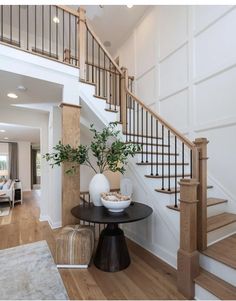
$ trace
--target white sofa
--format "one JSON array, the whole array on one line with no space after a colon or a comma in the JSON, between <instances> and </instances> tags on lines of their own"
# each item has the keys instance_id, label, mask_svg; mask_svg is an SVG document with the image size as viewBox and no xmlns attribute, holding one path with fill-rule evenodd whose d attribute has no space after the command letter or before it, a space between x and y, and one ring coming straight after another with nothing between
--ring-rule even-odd
<instances>
[{"instance_id":1,"label":"white sofa","mask_svg":"<svg viewBox=\"0 0 236 301\"><path fill-rule=\"evenodd\" d=\"M0 192L4 193L5 195L2 197L0 197L0 203L2 199L3 202L5 200L3 199L7 199L9 198L11 202L13 207L14 207L14 201L15 197L14 192L15 181L10 179L2 185L1 184L2 188L1 190L0 188Z\"/></svg>"}]
</instances>

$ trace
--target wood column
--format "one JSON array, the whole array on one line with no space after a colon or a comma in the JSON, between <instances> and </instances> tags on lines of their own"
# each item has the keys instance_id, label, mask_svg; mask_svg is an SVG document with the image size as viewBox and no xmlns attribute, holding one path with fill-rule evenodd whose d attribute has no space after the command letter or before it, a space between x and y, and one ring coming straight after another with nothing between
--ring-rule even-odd
<instances>
[{"instance_id":1,"label":"wood column","mask_svg":"<svg viewBox=\"0 0 236 301\"><path fill-rule=\"evenodd\" d=\"M122 129L123 133L126 133L126 131L127 118L126 113L127 115L126 111L127 107L126 102L126 88L128 83L127 82L128 76L127 72L128 72L127 68L122 67L121 69L123 74L122 73L121 80L121 115Z\"/></svg>"},{"instance_id":2,"label":"wood column","mask_svg":"<svg viewBox=\"0 0 236 301\"><path fill-rule=\"evenodd\" d=\"M80 74L80 78L81 80L85 80L86 78L86 63L85 65L86 59L86 23L85 25L86 19L86 10L80 7L78 10L79 18L78 30L79 32L79 60Z\"/></svg>"},{"instance_id":3,"label":"wood column","mask_svg":"<svg viewBox=\"0 0 236 301\"><path fill-rule=\"evenodd\" d=\"M199 153L199 183L197 191L198 207L197 205L198 227L198 231L197 242L198 250L204 251L207 247L207 158L207 145L209 141L205 138L198 138L196 139L195 139L194 143L198 149Z\"/></svg>"},{"instance_id":4,"label":"wood column","mask_svg":"<svg viewBox=\"0 0 236 301\"><path fill-rule=\"evenodd\" d=\"M188 299L193 299L195 294L194 285L195 287L194 280L199 273L199 254L197 250L197 190L198 182L193 179L181 179L180 182L180 247L178 251L177 260L177 283L179 291Z\"/></svg>"},{"instance_id":5,"label":"wood column","mask_svg":"<svg viewBox=\"0 0 236 301\"><path fill-rule=\"evenodd\" d=\"M62 226L70 224L75 224L80 221L71 215L71 209L79 204L80 200L80 172L79 167L75 174L67 174L64 172L71 167L72 163L64 163L62 167ZM77 147L80 143L80 113L81 107L73 104L61 103L62 113L62 144L69 144L73 147Z\"/></svg>"}]
</instances>

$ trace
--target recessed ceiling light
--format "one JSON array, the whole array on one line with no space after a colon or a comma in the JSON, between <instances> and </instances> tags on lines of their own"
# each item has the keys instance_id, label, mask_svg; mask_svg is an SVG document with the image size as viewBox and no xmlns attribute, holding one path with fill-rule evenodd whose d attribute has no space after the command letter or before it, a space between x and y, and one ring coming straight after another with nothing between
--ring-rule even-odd
<instances>
[{"instance_id":1,"label":"recessed ceiling light","mask_svg":"<svg viewBox=\"0 0 236 301\"><path fill-rule=\"evenodd\" d=\"M0 132L2 133L7 132L5 130L1 129Z\"/></svg>"},{"instance_id":2,"label":"recessed ceiling light","mask_svg":"<svg viewBox=\"0 0 236 301\"><path fill-rule=\"evenodd\" d=\"M130 4L126 6L129 8L132 8L134 6Z\"/></svg>"},{"instance_id":3,"label":"recessed ceiling light","mask_svg":"<svg viewBox=\"0 0 236 301\"><path fill-rule=\"evenodd\" d=\"M14 93L9 93L6 95L10 98L11 98L15 99L19 97Z\"/></svg>"},{"instance_id":4,"label":"recessed ceiling light","mask_svg":"<svg viewBox=\"0 0 236 301\"><path fill-rule=\"evenodd\" d=\"M55 16L53 19L53 22L57 24L60 22L59 18Z\"/></svg>"},{"instance_id":5,"label":"recessed ceiling light","mask_svg":"<svg viewBox=\"0 0 236 301\"><path fill-rule=\"evenodd\" d=\"M4 140L8 140L9 138L8 137L4 137Z\"/></svg>"},{"instance_id":6,"label":"recessed ceiling light","mask_svg":"<svg viewBox=\"0 0 236 301\"><path fill-rule=\"evenodd\" d=\"M20 86L17 86L17 90L24 91L26 91L28 89L22 85L18 85Z\"/></svg>"}]
</instances>

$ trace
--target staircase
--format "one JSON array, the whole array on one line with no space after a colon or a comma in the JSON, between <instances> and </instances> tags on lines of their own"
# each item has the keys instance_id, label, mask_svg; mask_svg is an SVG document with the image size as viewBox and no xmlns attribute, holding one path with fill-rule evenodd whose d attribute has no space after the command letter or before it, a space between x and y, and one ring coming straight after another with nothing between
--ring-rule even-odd
<instances>
[{"instance_id":1,"label":"staircase","mask_svg":"<svg viewBox=\"0 0 236 301\"><path fill-rule=\"evenodd\" d=\"M36 28L33 37L34 45L30 45L30 29L29 11L33 9L31 6L26 6L26 29L19 26L19 32L26 31L27 35L19 35L19 39L3 36L4 30L1 31L1 43L6 44L55 60L71 65L79 69L80 85L82 103L90 109L99 120L106 124L111 121L117 121L123 134L122 138L125 143L134 143L140 145L141 149L134 158L130 160L129 175L139 179L153 198L156 208L162 213L166 212L167 222L176 228L176 235L180 234L178 258L178 281L179 289L189 298L200 298L236 299L236 214L230 212L229 199L214 194L215 188L211 183L207 184L207 140L202 138L191 141L155 112L151 110L137 97L132 92L133 78L128 76L128 69L120 68L105 48L88 23L83 9L76 11L60 6L50 6L49 22L52 10L57 16L63 16L63 23L55 25L55 32L50 36L55 38L54 42L49 41L47 49L42 30L38 44L36 40L37 33ZM43 7L37 6L34 10L33 19L40 13L46 13ZM65 37L64 29L67 25L64 20L69 20L69 41ZM57 40L61 29L62 31L62 44ZM5 10L1 5L2 16ZM49 28L50 23L44 26ZM70 31L73 25L74 31Z\"/></svg>"}]
</instances>

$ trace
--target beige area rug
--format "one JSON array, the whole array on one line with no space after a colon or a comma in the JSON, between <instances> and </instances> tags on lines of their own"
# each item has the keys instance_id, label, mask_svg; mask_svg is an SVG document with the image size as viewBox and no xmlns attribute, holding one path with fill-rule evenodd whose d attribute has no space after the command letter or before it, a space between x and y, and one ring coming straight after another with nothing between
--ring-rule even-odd
<instances>
[{"instance_id":1,"label":"beige area rug","mask_svg":"<svg viewBox=\"0 0 236 301\"><path fill-rule=\"evenodd\" d=\"M7 204L3 203L1 204L0 205L0 217L8 216L10 212L10 206L9 206L7 202Z\"/></svg>"},{"instance_id":2,"label":"beige area rug","mask_svg":"<svg viewBox=\"0 0 236 301\"><path fill-rule=\"evenodd\" d=\"M5 300L68 300L68 296L60 275L54 262L50 251L46 241L41 241L34 243L28 244L8 249L0 250L0 266L1 270L0 277L0 299Z\"/></svg>"}]
</instances>

